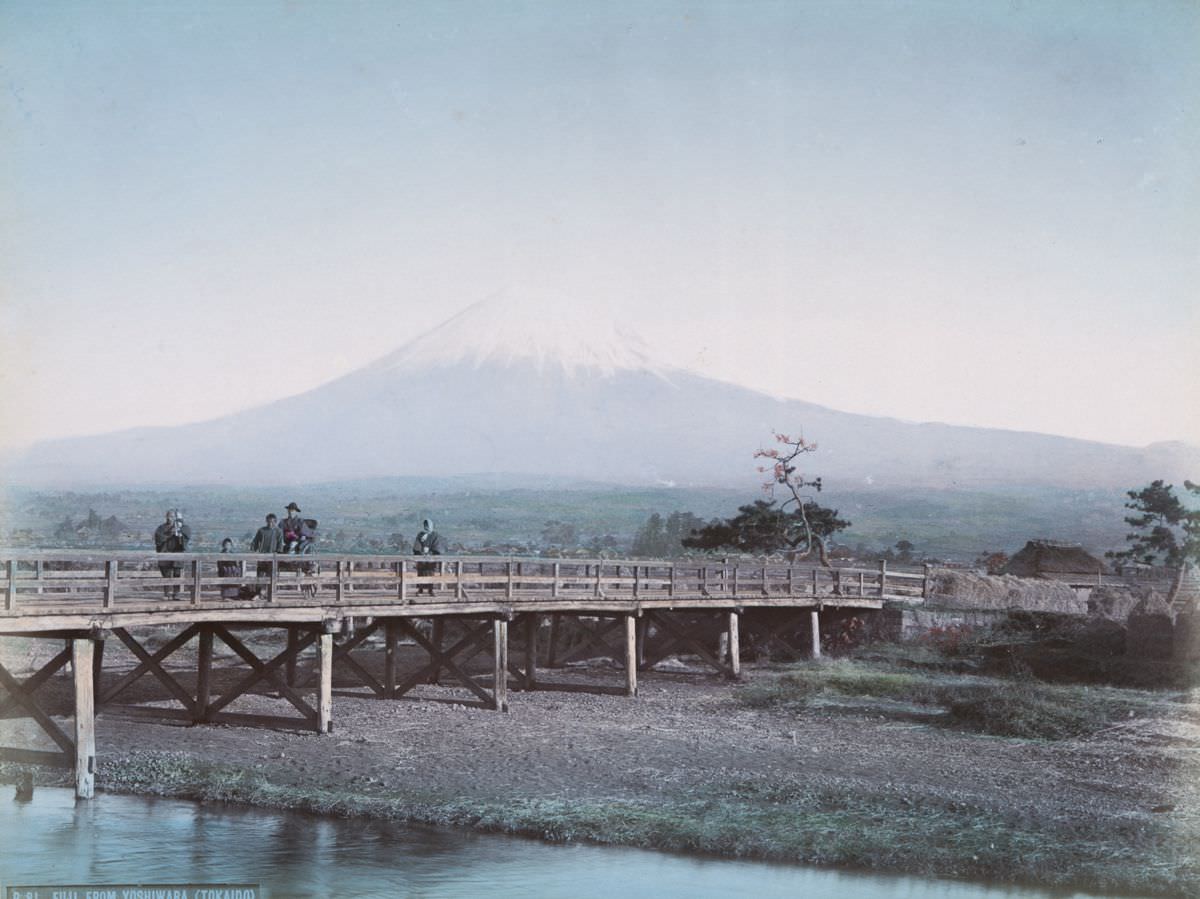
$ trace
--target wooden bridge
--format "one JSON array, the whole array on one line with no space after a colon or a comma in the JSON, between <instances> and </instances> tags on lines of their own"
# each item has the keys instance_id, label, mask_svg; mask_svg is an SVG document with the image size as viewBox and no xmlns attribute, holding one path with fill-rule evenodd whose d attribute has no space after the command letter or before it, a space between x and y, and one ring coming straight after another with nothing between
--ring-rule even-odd
<instances>
[{"instance_id":1,"label":"wooden bridge","mask_svg":"<svg viewBox=\"0 0 1200 899\"><path fill-rule=\"evenodd\" d=\"M181 707L139 711L199 723L235 723L331 731L334 666L386 700L401 697L421 683L438 683L444 673L492 709L507 710L510 675L521 690L537 689L539 668L555 668L584 653L613 656L624 668L624 693L636 696L638 674L674 652L689 651L729 678L739 676L742 618L754 639L766 644L804 629L811 654L820 655L821 613L845 616L880 609L889 601L920 602L928 590L927 574L887 569L823 568L776 562L713 560L662 561L455 556L425 557L343 555L297 556L122 552L32 552L0 549L0 636L65 640L65 648L22 682L0 664L0 716L9 717L18 706L58 746L57 751L2 747L0 759L75 767L77 796L90 797L94 788L95 755L94 714L149 673ZM40 705L35 694L69 663L73 668L75 734L69 737ZM298 712L295 717L229 711L235 700L264 683ZM247 668L218 695L214 695L214 641L221 641ZM195 640L195 677L185 686L163 663ZM104 673L105 646L114 640L133 656L134 666L117 677ZM266 628L280 632L274 656L261 659L245 633ZM356 653L377 635L384 639L382 679ZM401 672L397 662L400 643L417 646L429 659L414 671ZM509 624L521 632L522 665L509 662ZM492 655L487 671L470 670L468 663L483 652ZM563 622L573 626L574 646L564 646ZM714 626L720 629L722 652L713 644ZM146 644L167 634L171 636L151 651ZM315 680L315 707L304 689Z\"/></svg>"}]
</instances>

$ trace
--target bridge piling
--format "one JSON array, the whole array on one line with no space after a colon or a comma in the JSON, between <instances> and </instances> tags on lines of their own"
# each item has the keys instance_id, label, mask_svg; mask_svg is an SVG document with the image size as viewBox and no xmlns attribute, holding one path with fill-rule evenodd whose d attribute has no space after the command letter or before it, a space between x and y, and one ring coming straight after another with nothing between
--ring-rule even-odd
<instances>
[{"instance_id":1,"label":"bridge piling","mask_svg":"<svg viewBox=\"0 0 1200 899\"><path fill-rule=\"evenodd\" d=\"M326 629L319 636L319 671L318 720L317 733L327 734L332 732L332 679L333 657L333 634Z\"/></svg>"},{"instance_id":2,"label":"bridge piling","mask_svg":"<svg viewBox=\"0 0 1200 899\"><path fill-rule=\"evenodd\" d=\"M90 799L94 795L95 781L95 708L94 641L90 638L72 638L72 656L75 702L74 712L75 734L75 796L81 799Z\"/></svg>"},{"instance_id":3,"label":"bridge piling","mask_svg":"<svg viewBox=\"0 0 1200 899\"><path fill-rule=\"evenodd\" d=\"M637 674L638 666L637 627L637 616L630 614L624 616L624 656L626 680L625 695L632 697L638 694Z\"/></svg>"},{"instance_id":4,"label":"bridge piling","mask_svg":"<svg viewBox=\"0 0 1200 899\"><path fill-rule=\"evenodd\" d=\"M503 618L496 618L493 623L493 657L494 661L493 708L497 711L508 712L507 688L508 658L508 622Z\"/></svg>"}]
</instances>

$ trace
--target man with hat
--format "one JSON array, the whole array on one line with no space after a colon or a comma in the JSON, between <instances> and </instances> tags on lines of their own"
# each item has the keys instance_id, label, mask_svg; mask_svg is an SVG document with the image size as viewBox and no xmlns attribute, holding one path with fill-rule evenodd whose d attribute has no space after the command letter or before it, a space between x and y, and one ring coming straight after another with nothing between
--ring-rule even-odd
<instances>
[{"instance_id":1,"label":"man with hat","mask_svg":"<svg viewBox=\"0 0 1200 899\"><path fill-rule=\"evenodd\" d=\"M310 543L315 536L314 532L305 519L300 517L301 509L295 502L291 502L285 508L287 515L284 520L280 522L285 547L284 552L302 551L305 544Z\"/></svg>"}]
</instances>

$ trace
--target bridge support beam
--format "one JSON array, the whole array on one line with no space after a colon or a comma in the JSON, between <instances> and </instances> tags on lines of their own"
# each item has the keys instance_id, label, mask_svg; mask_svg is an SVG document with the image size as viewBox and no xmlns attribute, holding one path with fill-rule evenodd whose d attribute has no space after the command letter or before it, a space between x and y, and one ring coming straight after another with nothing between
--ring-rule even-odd
<instances>
[{"instance_id":1,"label":"bridge support beam","mask_svg":"<svg viewBox=\"0 0 1200 899\"><path fill-rule=\"evenodd\" d=\"M317 731L326 735L332 731L332 678L334 645L332 633L322 632L319 638L319 685Z\"/></svg>"},{"instance_id":2,"label":"bridge support beam","mask_svg":"<svg viewBox=\"0 0 1200 899\"><path fill-rule=\"evenodd\" d=\"M537 681L538 647L537 645L541 621L541 616L536 613L529 613L524 617L525 659L525 665L523 681L523 689L527 691L536 689Z\"/></svg>"},{"instance_id":3,"label":"bridge support beam","mask_svg":"<svg viewBox=\"0 0 1200 899\"><path fill-rule=\"evenodd\" d=\"M89 638L77 638L72 640L72 661L74 680L74 707L75 741L74 747L75 793L77 798L88 799L93 798L95 786L95 696L94 641Z\"/></svg>"},{"instance_id":4,"label":"bridge support beam","mask_svg":"<svg viewBox=\"0 0 1200 899\"><path fill-rule=\"evenodd\" d=\"M493 621L493 647L494 669L493 696L493 708L497 711L508 712L507 684L508 664L508 621L503 618L498 618Z\"/></svg>"},{"instance_id":5,"label":"bridge support beam","mask_svg":"<svg viewBox=\"0 0 1200 899\"><path fill-rule=\"evenodd\" d=\"M812 609L811 614L811 657L818 660L821 656L820 629L820 615L818 609Z\"/></svg>"},{"instance_id":6,"label":"bridge support beam","mask_svg":"<svg viewBox=\"0 0 1200 899\"><path fill-rule=\"evenodd\" d=\"M728 635L728 659L732 675L735 679L740 677L740 636L739 629L740 613L732 610L728 615L727 631Z\"/></svg>"},{"instance_id":7,"label":"bridge support beam","mask_svg":"<svg viewBox=\"0 0 1200 899\"><path fill-rule=\"evenodd\" d=\"M637 675L638 663L637 616L633 615L624 615L624 655L626 682L625 689L626 695L632 697L637 695L638 691Z\"/></svg>"}]
</instances>

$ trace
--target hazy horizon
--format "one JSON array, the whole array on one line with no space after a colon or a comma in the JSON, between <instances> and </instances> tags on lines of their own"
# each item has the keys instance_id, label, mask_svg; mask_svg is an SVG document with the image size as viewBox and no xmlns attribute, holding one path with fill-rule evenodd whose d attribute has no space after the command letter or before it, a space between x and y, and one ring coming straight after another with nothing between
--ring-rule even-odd
<instances>
[{"instance_id":1,"label":"hazy horizon","mask_svg":"<svg viewBox=\"0 0 1200 899\"><path fill-rule=\"evenodd\" d=\"M599 308L633 324L664 362L726 381L850 413L1060 435L1136 447L1169 440L1200 445L1196 284L1200 282L1200 121L1192 107L1200 84L1200 6L1182 3L1092 2L991 6L936 2L839 4L701 3L311 5L265 1L198 6L132 2L0 3L5 146L0 371L0 450L51 438L202 421L305 392L367 365L496 291L549 293L584 317Z\"/></svg>"}]
</instances>

